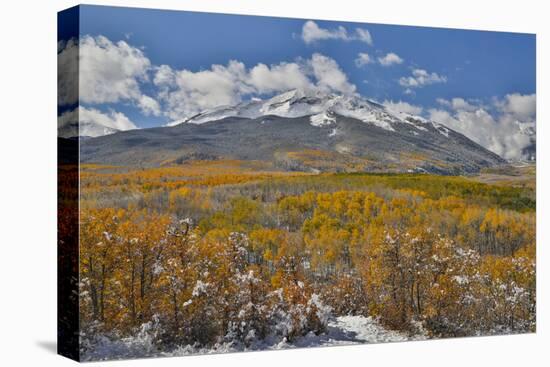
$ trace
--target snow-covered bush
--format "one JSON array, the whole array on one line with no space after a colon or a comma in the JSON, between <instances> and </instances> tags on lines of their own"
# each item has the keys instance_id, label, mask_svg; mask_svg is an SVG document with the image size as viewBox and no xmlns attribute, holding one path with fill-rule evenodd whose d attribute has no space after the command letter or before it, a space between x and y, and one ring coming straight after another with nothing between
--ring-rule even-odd
<instances>
[{"instance_id":1,"label":"snow-covered bush","mask_svg":"<svg viewBox=\"0 0 550 367\"><path fill-rule=\"evenodd\" d=\"M323 303L317 294L311 292L302 282L298 282L272 292L272 306L269 317L276 335L289 341L293 340L309 333L320 334L326 330L331 312L331 308Z\"/></svg>"}]
</instances>

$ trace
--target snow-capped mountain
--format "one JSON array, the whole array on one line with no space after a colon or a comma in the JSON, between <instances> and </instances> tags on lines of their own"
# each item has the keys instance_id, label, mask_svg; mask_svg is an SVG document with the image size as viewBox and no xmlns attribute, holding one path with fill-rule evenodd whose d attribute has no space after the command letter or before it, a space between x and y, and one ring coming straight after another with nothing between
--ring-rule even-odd
<instances>
[{"instance_id":1,"label":"snow-capped mountain","mask_svg":"<svg viewBox=\"0 0 550 367\"><path fill-rule=\"evenodd\" d=\"M72 138L79 137L83 138L90 137L96 137L113 134L123 130L120 130L97 123L91 122L82 121L79 123L67 123L63 125L58 127L58 136L64 138Z\"/></svg>"},{"instance_id":2,"label":"snow-capped mountain","mask_svg":"<svg viewBox=\"0 0 550 367\"><path fill-rule=\"evenodd\" d=\"M232 159L262 161L279 169L309 171L426 172L449 174L476 173L482 168L505 164L504 160L458 132L424 118L390 110L382 105L359 97L294 90L266 100L254 100L233 106L222 107L204 112L165 127L125 131L84 141L81 145L81 161L86 162L127 165L147 165L176 164L190 160Z\"/></svg>"},{"instance_id":3,"label":"snow-capped mountain","mask_svg":"<svg viewBox=\"0 0 550 367\"><path fill-rule=\"evenodd\" d=\"M186 119L171 122L166 126L176 126L183 123L199 124L229 117L239 117L253 119L268 115L291 118L310 116L312 126L326 126L334 123L333 115L338 115L353 118L389 131L394 131L399 125L404 123L414 126L419 130L426 130L425 125L430 124L437 129L444 135L448 134L448 129L437 123L425 120L424 118L396 111L392 111L382 105L370 100L362 98L356 95L344 95L314 91L307 91L294 89L265 100L255 99L232 106L225 106L205 111Z\"/></svg>"},{"instance_id":4,"label":"snow-capped mountain","mask_svg":"<svg viewBox=\"0 0 550 367\"><path fill-rule=\"evenodd\" d=\"M65 112L58 117L58 137L63 138L92 138L116 133L122 131L130 130L138 128L123 114L112 111L105 114L93 108L80 107Z\"/></svg>"}]
</instances>

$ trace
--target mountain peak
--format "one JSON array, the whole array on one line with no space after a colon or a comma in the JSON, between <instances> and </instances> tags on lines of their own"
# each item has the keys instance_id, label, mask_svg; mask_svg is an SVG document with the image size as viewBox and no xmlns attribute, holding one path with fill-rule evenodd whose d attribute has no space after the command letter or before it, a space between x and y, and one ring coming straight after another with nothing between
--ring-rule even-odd
<instances>
[{"instance_id":1,"label":"mountain peak","mask_svg":"<svg viewBox=\"0 0 550 367\"><path fill-rule=\"evenodd\" d=\"M292 89L264 100L260 99L255 99L232 106L223 106L203 112L191 117L170 123L166 126L174 126L183 123L201 124L210 121L219 120L229 117L240 117L254 119L267 115L273 115L281 117L298 117L311 116L312 125L317 126L325 125L331 120L325 116L339 115L354 118L390 131L395 131L393 125L404 122L408 124L424 124L429 122L423 118L389 110L385 106L362 97L358 94L350 95L338 94L315 89L310 90Z\"/></svg>"}]
</instances>

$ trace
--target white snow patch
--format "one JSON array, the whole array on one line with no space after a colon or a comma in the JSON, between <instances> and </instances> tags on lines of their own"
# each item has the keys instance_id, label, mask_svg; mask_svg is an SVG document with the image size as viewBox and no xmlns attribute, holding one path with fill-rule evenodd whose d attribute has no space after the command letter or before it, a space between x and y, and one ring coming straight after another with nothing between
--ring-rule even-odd
<instances>
[{"instance_id":1,"label":"white snow patch","mask_svg":"<svg viewBox=\"0 0 550 367\"><path fill-rule=\"evenodd\" d=\"M159 351L154 346L150 334L153 329L148 323L135 338L126 338L116 341L112 341L107 338L102 337L93 349L88 349L82 356L83 361L133 358L211 354L259 350L272 350L307 347L346 345L373 343L397 342L428 339L421 329L420 335L409 336L405 333L386 329L371 317L357 316L340 316L329 320L326 332L318 335L310 333L291 342L284 338L270 336L262 340L255 340L247 347L240 343L232 342L219 343L210 348L206 348L190 345L179 346L170 351ZM317 302L316 298L312 298L312 302ZM253 340L256 335L252 335Z\"/></svg>"},{"instance_id":2,"label":"white snow patch","mask_svg":"<svg viewBox=\"0 0 550 367\"><path fill-rule=\"evenodd\" d=\"M192 292L192 296L195 297L197 297L201 295L202 294L206 294L208 289L209 283L202 282L201 280L197 280L196 284Z\"/></svg>"},{"instance_id":3,"label":"white snow patch","mask_svg":"<svg viewBox=\"0 0 550 367\"><path fill-rule=\"evenodd\" d=\"M441 134L448 138L449 136L449 130L446 128L441 126L438 130L440 133Z\"/></svg>"},{"instance_id":4,"label":"white snow patch","mask_svg":"<svg viewBox=\"0 0 550 367\"><path fill-rule=\"evenodd\" d=\"M330 113L326 111L315 115L310 116L310 122L312 126L318 126L316 127L326 126L330 125L335 122L334 118Z\"/></svg>"},{"instance_id":5,"label":"white snow patch","mask_svg":"<svg viewBox=\"0 0 550 367\"><path fill-rule=\"evenodd\" d=\"M357 95L341 95L316 91L292 90L265 100L255 99L232 106L225 106L205 111L194 116L167 124L167 126L173 126L184 122L193 123L202 123L231 116L249 118L258 118L262 116L269 115L291 118L311 116L311 123L315 126L321 126L330 124L334 118L334 114L357 119L389 131L396 131L391 124L411 123L404 121L403 114L391 111L379 104ZM413 123L420 131L425 128ZM413 116L422 123L422 117Z\"/></svg>"},{"instance_id":6,"label":"white snow patch","mask_svg":"<svg viewBox=\"0 0 550 367\"><path fill-rule=\"evenodd\" d=\"M448 138L449 136L449 129L442 125L438 123L432 121L432 124L435 129L442 135L443 135Z\"/></svg>"},{"instance_id":7,"label":"white snow patch","mask_svg":"<svg viewBox=\"0 0 550 367\"><path fill-rule=\"evenodd\" d=\"M331 327L332 329L332 334L337 340L340 332L344 332L348 334L354 333L353 340L359 343L377 343L386 342L405 341L415 339L423 339L423 337L416 337L412 338L403 333L386 329L371 317L355 316L341 316L329 324L329 335L331 335Z\"/></svg>"}]
</instances>

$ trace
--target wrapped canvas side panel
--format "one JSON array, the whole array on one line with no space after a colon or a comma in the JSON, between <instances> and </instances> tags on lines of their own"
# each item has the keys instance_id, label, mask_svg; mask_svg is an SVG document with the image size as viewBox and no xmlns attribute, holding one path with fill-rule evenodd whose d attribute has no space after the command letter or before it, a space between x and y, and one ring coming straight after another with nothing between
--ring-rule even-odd
<instances>
[{"instance_id":1,"label":"wrapped canvas side panel","mask_svg":"<svg viewBox=\"0 0 550 367\"><path fill-rule=\"evenodd\" d=\"M79 28L79 7L74 7L58 13L58 190L58 337L58 354L79 361L79 305L78 288L79 280L78 271L79 239L78 220L79 206L78 202L79 194L78 185L79 181L78 100L78 50ZM76 137L72 137L67 131L76 132Z\"/></svg>"}]
</instances>

